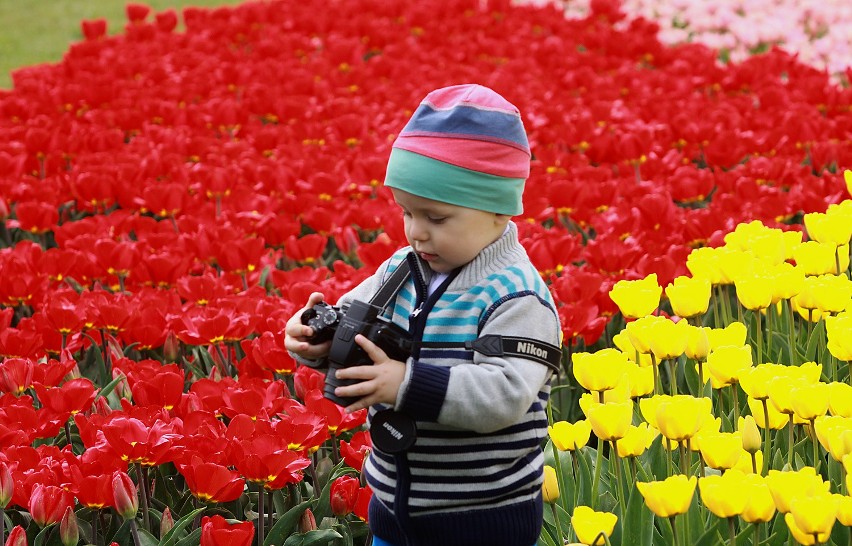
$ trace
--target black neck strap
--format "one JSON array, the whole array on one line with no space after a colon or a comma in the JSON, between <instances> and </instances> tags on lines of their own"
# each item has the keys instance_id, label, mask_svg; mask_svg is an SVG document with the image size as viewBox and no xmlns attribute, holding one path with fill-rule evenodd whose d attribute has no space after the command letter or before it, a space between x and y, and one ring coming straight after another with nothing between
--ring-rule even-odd
<instances>
[{"instance_id":1,"label":"black neck strap","mask_svg":"<svg viewBox=\"0 0 852 546\"><path fill-rule=\"evenodd\" d=\"M410 267L407 260L403 259L388 279L384 283L370 301L369 303L385 309L401 289L410 276Z\"/></svg>"}]
</instances>

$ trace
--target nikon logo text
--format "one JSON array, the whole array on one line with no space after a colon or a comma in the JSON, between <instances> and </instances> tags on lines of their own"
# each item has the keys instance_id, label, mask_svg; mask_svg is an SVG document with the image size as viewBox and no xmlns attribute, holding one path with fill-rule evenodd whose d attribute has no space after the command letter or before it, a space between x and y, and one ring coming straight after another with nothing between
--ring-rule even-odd
<instances>
[{"instance_id":1,"label":"nikon logo text","mask_svg":"<svg viewBox=\"0 0 852 546\"><path fill-rule=\"evenodd\" d=\"M532 355L540 358L547 359L547 351L530 343L523 342L519 342L517 346L517 351L520 353Z\"/></svg>"},{"instance_id":2,"label":"nikon logo text","mask_svg":"<svg viewBox=\"0 0 852 546\"><path fill-rule=\"evenodd\" d=\"M403 434L387 422L382 423L382 425L389 433L393 437L398 440L402 438Z\"/></svg>"}]
</instances>

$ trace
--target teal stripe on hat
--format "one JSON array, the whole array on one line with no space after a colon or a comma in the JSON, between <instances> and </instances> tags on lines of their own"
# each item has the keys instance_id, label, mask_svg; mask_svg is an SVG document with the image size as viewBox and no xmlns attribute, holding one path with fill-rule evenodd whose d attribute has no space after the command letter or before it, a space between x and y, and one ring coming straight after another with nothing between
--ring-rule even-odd
<instances>
[{"instance_id":1,"label":"teal stripe on hat","mask_svg":"<svg viewBox=\"0 0 852 546\"><path fill-rule=\"evenodd\" d=\"M456 166L399 148L392 148L388 163L385 181L386 186L399 189L420 197L465 207L514 216L523 213L522 196L525 181L521 178L508 178L480 172Z\"/></svg>"}]
</instances>

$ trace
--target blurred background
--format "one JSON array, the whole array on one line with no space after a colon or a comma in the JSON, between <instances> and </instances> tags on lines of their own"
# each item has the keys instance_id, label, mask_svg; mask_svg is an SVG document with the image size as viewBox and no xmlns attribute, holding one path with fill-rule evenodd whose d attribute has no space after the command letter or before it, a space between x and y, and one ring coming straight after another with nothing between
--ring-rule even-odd
<instances>
[{"instance_id":1,"label":"blurred background","mask_svg":"<svg viewBox=\"0 0 852 546\"><path fill-rule=\"evenodd\" d=\"M59 62L71 43L82 40L80 21L103 18L107 20L108 35L122 33L127 20L125 9L128 2L121 0L0 0L0 71L0 89L12 88L11 71L17 68L37 64ZM140 3L149 6L154 13L174 7L179 13L186 6L214 7L239 4L242 0L148 0Z\"/></svg>"}]
</instances>

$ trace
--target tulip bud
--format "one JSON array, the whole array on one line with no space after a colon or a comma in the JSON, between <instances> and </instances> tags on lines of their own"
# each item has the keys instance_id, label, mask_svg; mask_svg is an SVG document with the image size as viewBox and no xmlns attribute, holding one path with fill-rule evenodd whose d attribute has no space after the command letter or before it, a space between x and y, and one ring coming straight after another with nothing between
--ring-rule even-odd
<instances>
[{"instance_id":1,"label":"tulip bud","mask_svg":"<svg viewBox=\"0 0 852 546\"><path fill-rule=\"evenodd\" d=\"M169 508L165 507L161 517L160 528L160 537L162 537L170 531L174 526L174 520Z\"/></svg>"},{"instance_id":2,"label":"tulip bud","mask_svg":"<svg viewBox=\"0 0 852 546\"><path fill-rule=\"evenodd\" d=\"M180 356L181 342L173 332L169 331L163 346L163 354L167 362L177 362Z\"/></svg>"},{"instance_id":3,"label":"tulip bud","mask_svg":"<svg viewBox=\"0 0 852 546\"><path fill-rule=\"evenodd\" d=\"M116 513L126 520L135 518L138 510L138 494L134 483L127 473L119 471L113 473L112 486Z\"/></svg>"},{"instance_id":4,"label":"tulip bud","mask_svg":"<svg viewBox=\"0 0 852 546\"><path fill-rule=\"evenodd\" d=\"M317 529L317 526L314 514L309 507L303 513L299 520L298 529L300 533L306 533Z\"/></svg>"},{"instance_id":5,"label":"tulip bud","mask_svg":"<svg viewBox=\"0 0 852 546\"><path fill-rule=\"evenodd\" d=\"M24 528L20 525L16 525L9 534L7 539L4 546L28 546L27 536Z\"/></svg>"},{"instance_id":6,"label":"tulip bud","mask_svg":"<svg viewBox=\"0 0 852 546\"><path fill-rule=\"evenodd\" d=\"M6 462L0 462L0 509L5 508L9 503L14 493L14 481L12 477L11 472Z\"/></svg>"},{"instance_id":7,"label":"tulip bud","mask_svg":"<svg viewBox=\"0 0 852 546\"><path fill-rule=\"evenodd\" d=\"M740 431L742 435L742 443L744 450L752 454L755 453L761 449L761 436L755 420L753 416L747 415L742 420L740 426Z\"/></svg>"},{"instance_id":8,"label":"tulip bud","mask_svg":"<svg viewBox=\"0 0 852 546\"><path fill-rule=\"evenodd\" d=\"M71 506L67 507L63 516L60 522L59 531L61 543L65 546L76 546L79 541L79 530L77 518Z\"/></svg>"},{"instance_id":9,"label":"tulip bud","mask_svg":"<svg viewBox=\"0 0 852 546\"><path fill-rule=\"evenodd\" d=\"M555 468L548 465L544 466L544 479L542 488L543 498L544 501L551 504L556 502L558 499L560 494L557 476Z\"/></svg>"}]
</instances>

